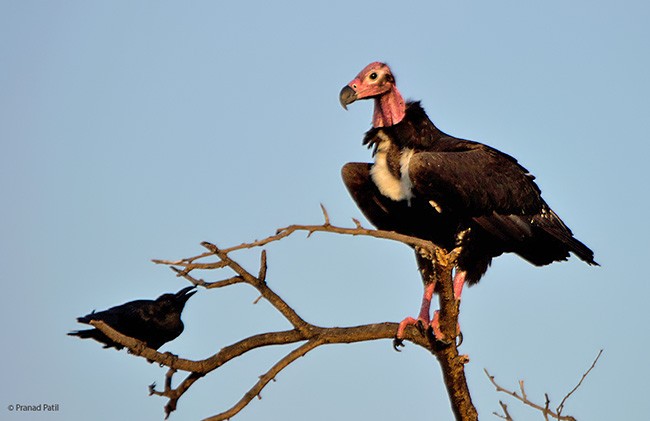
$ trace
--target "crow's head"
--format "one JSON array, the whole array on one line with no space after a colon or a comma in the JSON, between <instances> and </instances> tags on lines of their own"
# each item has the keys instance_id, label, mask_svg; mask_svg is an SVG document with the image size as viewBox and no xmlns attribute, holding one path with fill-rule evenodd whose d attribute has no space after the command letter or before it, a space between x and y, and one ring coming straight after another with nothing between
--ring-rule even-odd
<instances>
[{"instance_id":1,"label":"crow's head","mask_svg":"<svg viewBox=\"0 0 650 421\"><path fill-rule=\"evenodd\" d=\"M196 293L196 286L191 286L182 289L176 293L170 293L164 294L157 298L155 302L163 303L172 308L182 311L187 301L192 295Z\"/></svg>"}]
</instances>

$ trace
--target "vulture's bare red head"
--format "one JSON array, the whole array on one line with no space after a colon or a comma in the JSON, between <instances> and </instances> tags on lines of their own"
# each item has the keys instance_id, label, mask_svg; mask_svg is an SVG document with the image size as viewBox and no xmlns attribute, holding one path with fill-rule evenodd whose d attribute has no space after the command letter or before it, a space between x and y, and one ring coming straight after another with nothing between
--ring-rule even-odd
<instances>
[{"instance_id":1,"label":"vulture's bare red head","mask_svg":"<svg viewBox=\"0 0 650 421\"><path fill-rule=\"evenodd\" d=\"M383 127L393 125L398 123L404 118L405 112L405 104L403 99L395 84L395 79L390 69L386 64L379 62L373 62L367 66L347 85L340 91L340 101L343 107L347 110L347 106L357 100L363 99L374 98L375 102L375 106L373 116L373 127Z\"/></svg>"}]
</instances>

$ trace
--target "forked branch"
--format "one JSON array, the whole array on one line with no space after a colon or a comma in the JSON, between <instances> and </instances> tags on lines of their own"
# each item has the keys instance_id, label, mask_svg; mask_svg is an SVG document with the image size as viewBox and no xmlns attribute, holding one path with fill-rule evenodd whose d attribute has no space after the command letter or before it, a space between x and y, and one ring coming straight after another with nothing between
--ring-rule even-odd
<instances>
[{"instance_id":1,"label":"forked branch","mask_svg":"<svg viewBox=\"0 0 650 421\"><path fill-rule=\"evenodd\" d=\"M253 286L269 303L292 325L289 330L256 334L236 342L201 360L188 360L169 353L161 353L132 338L126 336L98 320L90 323L114 341L128 348L129 352L168 368L162 390L157 390L155 383L149 386L150 394L168 398L165 408L167 418L175 409L180 399L196 381L232 360L258 348L276 345L300 344L292 349L281 359L270 367L232 407L206 420L214 421L230 419L250 403L285 368L292 364L295 360L322 345L349 343L394 338L399 324L387 322L347 327L320 327L305 320L267 285L267 258L265 250L261 251L259 268L256 274L251 273L229 255L234 252L261 247L279 241L299 231L306 232L308 237L317 232L388 239L406 244L417 251L418 267L425 284L436 281L440 307L439 320L442 334L448 340L440 341L435 339L430 329L424 332L412 326L406 328L403 339L426 349L435 355L441 366L453 412L457 420L472 421L479 419L472 403L463 367L469 360L467 356L459 354L455 338L457 333L459 305L453 294L452 273L459 250L447 251L428 241L392 232L364 228L358 220L354 219L354 229L332 225L326 209L321 205L325 222L321 225L291 225L277 230L275 234L262 239L225 248L206 242L200 244L207 250L192 257L175 260L153 260L158 264L168 265L176 274L193 284L210 290L243 283ZM600 352L592 365L584 374L578 384L564 398L554 412L550 407L550 400L547 394L544 406L532 402L526 394L523 381L519 382L520 394L501 387L485 369L487 376L499 392L505 393L542 412L546 420L551 418L563 421L575 420L572 416L561 415L566 401L581 385L600 357ZM227 268L234 272L233 276L207 281L195 276L195 270L217 270ZM513 421L505 402L500 402L503 414L494 413L500 418ZM173 387L173 378L179 370L189 373L177 386Z\"/></svg>"},{"instance_id":2,"label":"forked branch","mask_svg":"<svg viewBox=\"0 0 650 421\"><path fill-rule=\"evenodd\" d=\"M523 379L519 381L521 395L515 391L507 389L499 385L491 374L485 368L484 370L489 380L495 387L497 392L501 392L513 397L528 406L540 411L547 421L549 417L561 421L576 421L575 417L567 415L562 415L565 403L569 398L582 384L585 379L595 366L597 362L602 354L603 350L600 350L589 368L582 376L580 380L572 390L566 394L559 405L554 411L550 409L550 400L548 394L545 394L545 406L532 402L528 397L525 391ZM509 420L513 420L507 410L507 406L502 402L499 403L504 411L505 415L494 413L498 417Z\"/></svg>"},{"instance_id":3,"label":"forked branch","mask_svg":"<svg viewBox=\"0 0 650 421\"><path fill-rule=\"evenodd\" d=\"M259 268L256 274L251 273L230 256L232 252L259 247L281 240L298 231L306 232L310 236L316 232L328 232L338 234L379 238L401 242L418 250L423 259L429 261L428 270L422 270L423 276L449 276L449 291L441 293L441 308L444 296L446 305L453 301L448 300L451 293L451 271L455 262L456 251L448 253L431 242L391 232L363 228L358 220L353 220L355 228L340 227L332 225L326 210L322 207L325 222L321 225L292 225L277 230L275 234L263 239L226 248L220 248L209 242L200 243L207 251L192 257L176 260L154 260L155 263L168 265L179 276L198 286L208 289L220 288L241 283L252 285L290 324L293 329L282 331L257 334L225 347L218 352L202 360L188 360L169 353L161 353L145 346L142 342L124 335L101 322L93 322L94 326L116 342L128 348L130 353L143 357L168 368L162 390L157 390L155 384L149 386L150 394L169 398L164 410L167 416L176 409L179 399L200 378L253 349L274 345L284 345L302 342L271 367L231 408L208 419L212 421L229 419L247 406L278 373L300 357L322 345L347 343L394 338L399 324L386 322L347 327L320 327L306 321L266 284L267 262L266 252L262 249ZM404 340L418 345L434 353L445 367L453 366L456 374L447 377L456 381L459 368L464 380L463 365L466 359L458 355L455 343L439 343L429 331L424 334L412 326L406 329ZM234 272L234 276L208 281L195 277L193 270L215 270L227 267ZM448 322L441 317L441 323L454 338L457 321L458 307L440 310L457 318ZM190 373L174 388L173 377L179 370ZM467 391L466 402L471 402Z\"/></svg>"}]
</instances>

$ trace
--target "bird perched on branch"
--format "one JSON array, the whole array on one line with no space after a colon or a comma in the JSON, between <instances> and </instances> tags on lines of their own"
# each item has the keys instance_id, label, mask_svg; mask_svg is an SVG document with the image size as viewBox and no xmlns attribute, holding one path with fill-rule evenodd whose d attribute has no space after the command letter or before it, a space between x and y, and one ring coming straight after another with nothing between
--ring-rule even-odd
<instances>
[{"instance_id":1,"label":"bird perched on branch","mask_svg":"<svg viewBox=\"0 0 650 421\"><path fill-rule=\"evenodd\" d=\"M532 264L540 266L567 259L571 252L590 265L597 265L592 250L574 237L571 231L542 198L533 176L512 157L484 144L456 138L441 131L430 120L419 102L405 102L397 87L391 70L385 63L372 62L339 92L343 108L360 99L374 99L373 127L364 135L363 144L373 148L374 163L347 163L342 169L343 180L352 197L369 221L379 229L394 231L428 240L448 250L460 247L453 283L455 297L460 301L463 285L477 283L490 265L492 258L507 252L515 253ZM429 319L431 301L436 285L426 285L418 319L406 318L400 325L396 338L400 340L407 325L420 323L425 329L431 326L436 336L441 336L436 317Z\"/></svg>"},{"instance_id":2,"label":"bird perched on branch","mask_svg":"<svg viewBox=\"0 0 650 421\"><path fill-rule=\"evenodd\" d=\"M181 289L176 293L163 294L155 300L136 300L98 312L93 312L83 317L76 318L78 322L88 324L95 319L103 322L124 335L137 339L145 343L150 348L157 349L166 343L178 337L184 330L181 314L187 301L196 291L194 286ZM70 332L68 335L77 336L83 339L91 338L104 344L104 348L114 347L119 350L124 347L113 341L97 328Z\"/></svg>"}]
</instances>

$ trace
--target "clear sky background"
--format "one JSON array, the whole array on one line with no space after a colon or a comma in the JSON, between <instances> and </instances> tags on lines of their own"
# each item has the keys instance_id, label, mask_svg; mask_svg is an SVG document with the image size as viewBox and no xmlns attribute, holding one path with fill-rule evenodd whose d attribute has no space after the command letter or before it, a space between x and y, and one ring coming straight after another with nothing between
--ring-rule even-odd
<instances>
[{"instance_id":1,"label":"clear sky background","mask_svg":"<svg viewBox=\"0 0 650 421\"><path fill-rule=\"evenodd\" d=\"M647 163L650 153L650 9L646 1L616 1L320 2L0 1L0 281L1 372L0 418L11 420L162 419L165 399L147 396L147 384L163 383L166 370L138 358L65 335L78 327L75 317L135 299L152 297L187 286L168 269L149 262L152 258L175 259L200 253L203 239L225 246L261 238L290 223L321 223L320 202L326 206L334 223L352 226L350 217L362 218L339 177L344 162L371 160L360 140L370 124L372 102L358 102L346 113L338 103L338 91L372 60L388 61L406 98L421 99L432 120L447 133L486 143L514 156L536 176L545 198L581 240L593 249L602 268L589 267L576 259L539 269L513 256L498 257L480 284L464 292L461 319L470 388L482 419L489 420L506 396L497 394L482 372L487 367L505 387L525 379L529 396L542 403L545 391L556 405L575 384L602 347L605 354L564 411L582 420L647 419L649 281L646 266L650 258ZM388 341L321 347L283 371L235 420L453 419L437 362L424 350L410 344L398 354ZM324 327L399 320L418 311L422 286L409 248L386 241L318 234L306 240L301 234L269 247L269 284L309 321ZM204 358L248 335L289 327L267 303L252 305L257 292L245 285L199 292L187 303L184 335L160 349L194 359ZM289 347L254 351L196 383L180 402L171 420L200 419L228 409ZM15 404L59 403L58 414L10 413L6 407ZM541 419L540 415L513 402L508 406L517 420ZM237 255L250 270L257 270L258 251ZM208 281L231 275L226 272L205 275Z\"/></svg>"}]
</instances>

